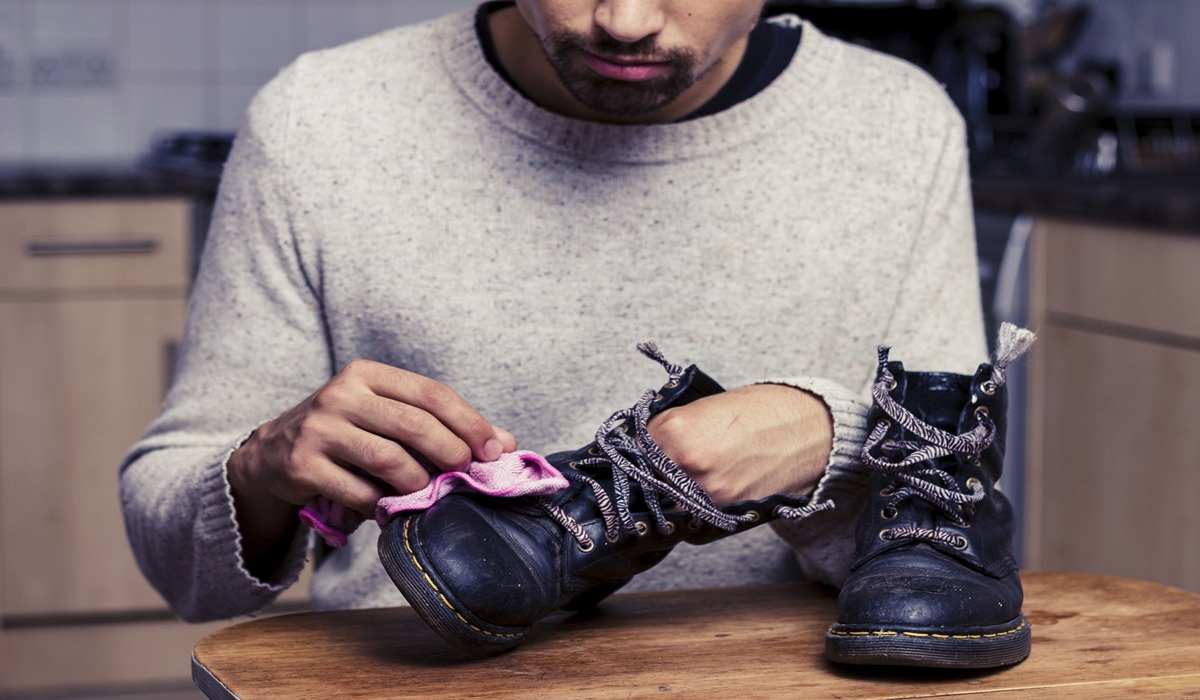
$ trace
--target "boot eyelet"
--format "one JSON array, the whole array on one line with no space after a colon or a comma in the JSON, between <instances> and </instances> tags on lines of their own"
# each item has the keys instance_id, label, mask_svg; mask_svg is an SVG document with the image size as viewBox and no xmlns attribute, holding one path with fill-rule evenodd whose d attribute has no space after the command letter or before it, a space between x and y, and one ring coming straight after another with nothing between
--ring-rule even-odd
<instances>
[{"instance_id":1,"label":"boot eyelet","mask_svg":"<svg viewBox=\"0 0 1200 700\"><path fill-rule=\"evenodd\" d=\"M969 489L976 490L977 487L982 489L983 485L979 478L971 477L966 480L965 484Z\"/></svg>"},{"instance_id":2,"label":"boot eyelet","mask_svg":"<svg viewBox=\"0 0 1200 700\"><path fill-rule=\"evenodd\" d=\"M892 541L893 538L891 529L884 529L879 531L878 535L879 539L885 542Z\"/></svg>"},{"instance_id":3,"label":"boot eyelet","mask_svg":"<svg viewBox=\"0 0 1200 700\"><path fill-rule=\"evenodd\" d=\"M996 382L992 380L985 380L980 386L981 391L985 394L990 396L995 394L998 388Z\"/></svg>"},{"instance_id":4,"label":"boot eyelet","mask_svg":"<svg viewBox=\"0 0 1200 700\"><path fill-rule=\"evenodd\" d=\"M574 460L572 460L568 462L567 467L570 468L577 468L578 464L578 462Z\"/></svg>"},{"instance_id":5,"label":"boot eyelet","mask_svg":"<svg viewBox=\"0 0 1200 700\"><path fill-rule=\"evenodd\" d=\"M761 517L760 513L755 510L748 510L744 515L747 519L747 523L754 523L759 521Z\"/></svg>"},{"instance_id":6,"label":"boot eyelet","mask_svg":"<svg viewBox=\"0 0 1200 700\"><path fill-rule=\"evenodd\" d=\"M880 490L879 495L882 497L889 497L894 494L895 490L891 485L889 485Z\"/></svg>"},{"instance_id":7,"label":"boot eyelet","mask_svg":"<svg viewBox=\"0 0 1200 700\"><path fill-rule=\"evenodd\" d=\"M642 521L635 521L635 528L636 532L639 537L646 535L649 529L648 525Z\"/></svg>"},{"instance_id":8,"label":"boot eyelet","mask_svg":"<svg viewBox=\"0 0 1200 700\"><path fill-rule=\"evenodd\" d=\"M602 456L603 453L598 446L593 445L588 448L587 453L592 456Z\"/></svg>"},{"instance_id":9,"label":"boot eyelet","mask_svg":"<svg viewBox=\"0 0 1200 700\"><path fill-rule=\"evenodd\" d=\"M672 379L668 380L666 385L668 389L673 389L679 385L679 379Z\"/></svg>"},{"instance_id":10,"label":"boot eyelet","mask_svg":"<svg viewBox=\"0 0 1200 700\"><path fill-rule=\"evenodd\" d=\"M586 545L580 543L576 545L581 553L588 553L594 550L596 545L594 541L589 540Z\"/></svg>"},{"instance_id":11,"label":"boot eyelet","mask_svg":"<svg viewBox=\"0 0 1200 700\"><path fill-rule=\"evenodd\" d=\"M606 543L611 544L615 544L620 538L619 534L615 536L611 536L608 532L605 532L605 539Z\"/></svg>"},{"instance_id":12,"label":"boot eyelet","mask_svg":"<svg viewBox=\"0 0 1200 700\"><path fill-rule=\"evenodd\" d=\"M957 536L953 545L957 550L964 551L968 548L969 544L968 540L965 537Z\"/></svg>"},{"instance_id":13,"label":"boot eyelet","mask_svg":"<svg viewBox=\"0 0 1200 700\"><path fill-rule=\"evenodd\" d=\"M893 378L889 378L884 380L884 385L886 389L889 393L895 390L898 386L898 381Z\"/></svg>"},{"instance_id":14,"label":"boot eyelet","mask_svg":"<svg viewBox=\"0 0 1200 700\"><path fill-rule=\"evenodd\" d=\"M982 405L975 408L974 414L977 421L981 422L985 419L990 419L990 413L987 407Z\"/></svg>"},{"instance_id":15,"label":"boot eyelet","mask_svg":"<svg viewBox=\"0 0 1200 700\"><path fill-rule=\"evenodd\" d=\"M663 531L665 535L669 536L674 534L676 530L675 524L669 521L668 521Z\"/></svg>"},{"instance_id":16,"label":"boot eyelet","mask_svg":"<svg viewBox=\"0 0 1200 700\"><path fill-rule=\"evenodd\" d=\"M880 513L881 517L885 520L890 520L895 519L898 515L898 510L894 507L888 506L881 509Z\"/></svg>"}]
</instances>

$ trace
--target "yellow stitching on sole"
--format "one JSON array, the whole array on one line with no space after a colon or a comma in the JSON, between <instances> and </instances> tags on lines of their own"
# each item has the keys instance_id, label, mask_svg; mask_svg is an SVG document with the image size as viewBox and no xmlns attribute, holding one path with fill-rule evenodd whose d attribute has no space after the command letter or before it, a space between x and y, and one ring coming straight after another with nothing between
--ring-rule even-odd
<instances>
[{"instance_id":1,"label":"yellow stitching on sole","mask_svg":"<svg viewBox=\"0 0 1200 700\"><path fill-rule=\"evenodd\" d=\"M837 631L831 628L826 633L834 636L858 636L887 637L901 635L911 637L931 637L941 639L970 639L991 638L1005 636L1017 633L1025 629L1027 623L1023 622L1013 629L995 633L946 635L942 634L884 630L872 631Z\"/></svg>"},{"instance_id":2,"label":"yellow stitching on sole","mask_svg":"<svg viewBox=\"0 0 1200 700\"><path fill-rule=\"evenodd\" d=\"M410 559L432 590L437 594L438 598L446 608L453 612L460 621L479 633L490 636L504 638L519 638L522 634L515 634L497 633L483 629L471 623L455 608L440 590L434 581L421 565L411 547L409 541L409 531L412 521L411 517L405 520L403 531L403 542Z\"/></svg>"}]
</instances>

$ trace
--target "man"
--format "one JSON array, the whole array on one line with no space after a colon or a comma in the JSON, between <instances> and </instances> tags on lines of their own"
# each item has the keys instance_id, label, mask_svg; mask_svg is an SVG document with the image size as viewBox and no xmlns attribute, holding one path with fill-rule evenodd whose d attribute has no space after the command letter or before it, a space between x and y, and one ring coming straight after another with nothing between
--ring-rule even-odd
<instances>
[{"instance_id":1,"label":"man","mask_svg":"<svg viewBox=\"0 0 1200 700\"><path fill-rule=\"evenodd\" d=\"M862 446L875 344L890 342L911 366L970 372L984 355L963 122L939 85L904 62L837 41L798 21L759 22L763 0L522 0L498 3L301 57L262 90L251 105L226 171L195 290L178 374L162 414L121 466L121 490L132 547L149 579L184 619L213 619L256 611L296 580L308 540L296 522L297 507L321 496L368 515L381 495L419 490L432 470L454 469L520 447L544 452L585 443L599 422L659 379L631 350L641 339L654 338L668 354L695 362L732 391L665 412L650 426L657 442L721 504L782 491L833 499L838 508L777 529L797 551L804 574L835 583L845 574L858 486L855 464ZM764 528L701 548L683 545L634 586L689 587L773 581L796 576L794 555L781 540ZM314 603L322 608L401 604L375 553L376 527L368 523L343 549L320 556L313 581Z\"/></svg>"}]
</instances>

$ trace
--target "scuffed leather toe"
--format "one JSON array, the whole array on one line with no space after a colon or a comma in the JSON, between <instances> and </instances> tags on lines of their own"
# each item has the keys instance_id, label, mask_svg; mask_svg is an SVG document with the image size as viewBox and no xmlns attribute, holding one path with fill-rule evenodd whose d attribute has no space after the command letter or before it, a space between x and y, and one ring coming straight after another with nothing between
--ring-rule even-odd
<instances>
[{"instance_id":1,"label":"scuffed leather toe","mask_svg":"<svg viewBox=\"0 0 1200 700\"><path fill-rule=\"evenodd\" d=\"M436 576L461 604L481 620L497 625L512 626L530 625L551 610L558 596L556 591L547 588L554 578L546 576L548 560L553 561L553 552L544 552L545 545L528 536L528 527L538 527L533 523L521 523L529 516L481 504L468 495L453 495L443 499L420 516L415 525L416 545Z\"/></svg>"},{"instance_id":2,"label":"scuffed leather toe","mask_svg":"<svg viewBox=\"0 0 1200 700\"><path fill-rule=\"evenodd\" d=\"M1020 615L1021 602L1020 583L1015 575L998 579L977 575L963 565L923 545L868 562L846 583L839 595L839 624L886 627L961 629L1003 624Z\"/></svg>"}]
</instances>

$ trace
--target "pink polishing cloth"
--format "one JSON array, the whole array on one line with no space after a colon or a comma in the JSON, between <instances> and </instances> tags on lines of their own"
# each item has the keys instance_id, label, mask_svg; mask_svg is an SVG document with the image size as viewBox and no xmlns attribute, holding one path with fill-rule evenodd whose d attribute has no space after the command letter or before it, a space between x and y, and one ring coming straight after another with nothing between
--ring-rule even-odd
<instances>
[{"instance_id":1,"label":"pink polishing cloth","mask_svg":"<svg viewBox=\"0 0 1200 700\"><path fill-rule=\"evenodd\" d=\"M504 454L494 462L472 462L464 471L451 471L440 474L421 490L407 495L381 498L376 507L375 520L383 527L395 516L400 513L427 509L443 497L457 491L475 492L495 497L509 498L550 495L568 487L569 483L563 475L540 455L529 451L517 451ZM344 547L348 536L365 520L360 514L324 498L318 498L314 503L304 507L299 514L300 520L314 530L332 547Z\"/></svg>"}]
</instances>

